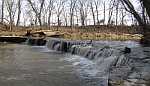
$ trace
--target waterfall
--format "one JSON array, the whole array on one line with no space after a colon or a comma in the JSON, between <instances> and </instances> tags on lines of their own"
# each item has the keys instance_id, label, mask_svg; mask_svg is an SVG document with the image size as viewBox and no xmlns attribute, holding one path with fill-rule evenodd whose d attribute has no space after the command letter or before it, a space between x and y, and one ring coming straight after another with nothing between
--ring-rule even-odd
<instances>
[{"instance_id":1,"label":"waterfall","mask_svg":"<svg viewBox=\"0 0 150 86\"><path fill-rule=\"evenodd\" d=\"M47 43L47 47L50 49L58 51L66 52L76 55L82 56L86 58L94 61L99 64L104 63L105 63L106 60L109 64L117 66L125 64L128 62L128 58L125 58L127 57L123 55L125 54L121 52L124 50L118 50L108 46L98 47L96 47L92 46L96 44L94 44L90 41L78 41L80 40L76 41L68 40L61 39L51 38Z\"/></svg>"},{"instance_id":2,"label":"waterfall","mask_svg":"<svg viewBox=\"0 0 150 86\"><path fill-rule=\"evenodd\" d=\"M34 46L45 46L47 41L44 39L36 38L28 37L25 43L26 44Z\"/></svg>"},{"instance_id":3,"label":"waterfall","mask_svg":"<svg viewBox=\"0 0 150 86\"><path fill-rule=\"evenodd\" d=\"M48 43L47 42L47 46L48 48L53 50L66 52L68 56L67 59L68 61L72 62L73 66L76 66L77 70L84 78L91 77L94 79L99 78L97 79L101 82L97 85L100 86L108 86L108 82L110 82L122 80L126 82L127 83L135 83L134 80L146 80L149 73L150 66L149 65L150 61L148 56L150 55L150 48L144 48L140 46L137 47L137 45L133 43L124 42L124 44L123 45L120 41L116 44L112 42L110 43L107 42L109 41L104 42L92 41L94 42L88 41L76 41L60 39L50 39ZM129 79L131 82L125 81ZM132 51L130 48L127 47L132 47ZM94 86L92 85L87 85L90 86ZM141 75L139 74L137 73L141 73Z\"/></svg>"},{"instance_id":4,"label":"waterfall","mask_svg":"<svg viewBox=\"0 0 150 86\"><path fill-rule=\"evenodd\" d=\"M101 71L101 73L108 73L111 68L113 67L117 67L125 65L127 65L129 61L129 56L127 56L127 54L123 52L126 49L116 49L110 46L105 45L105 46L98 47L92 46L97 44L95 44L90 41L74 41L70 40L58 39L53 38L51 39L47 42L47 46L48 48L53 50L65 52L70 53L73 55L78 55L86 58L93 61L97 66L98 64L98 67Z\"/></svg>"},{"instance_id":5,"label":"waterfall","mask_svg":"<svg viewBox=\"0 0 150 86\"><path fill-rule=\"evenodd\" d=\"M124 48L118 49L116 49L113 47L105 45L102 46L94 44L94 42L88 41L75 41L60 39L50 39L47 43L47 47L50 49L54 50L59 51L70 53L74 56L75 55L83 57L86 59L91 60L96 66L96 70L98 70L98 71L95 76L100 77L103 79L104 79L105 85L103 86L107 86L106 83L108 83L108 79L110 78L110 73L112 70L112 68L117 67L128 64L129 58L127 55L129 53L125 53L122 51L126 50ZM84 64L80 63L80 61L76 60L77 62L74 63L74 65L79 65L77 64L83 65L83 66L88 68L89 67ZM74 59L71 60L75 60L75 57ZM83 69L87 69L85 68L84 68ZM82 60L81 58L80 60ZM80 70L82 71L84 70ZM88 70L89 72L89 69Z\"/></svg>"}]
</instances>

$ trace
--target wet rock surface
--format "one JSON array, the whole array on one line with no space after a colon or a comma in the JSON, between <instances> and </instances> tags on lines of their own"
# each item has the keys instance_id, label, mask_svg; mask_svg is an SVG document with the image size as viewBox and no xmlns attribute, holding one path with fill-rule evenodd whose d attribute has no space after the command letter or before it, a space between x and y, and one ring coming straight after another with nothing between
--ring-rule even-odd
<instances>
[{"instance_id":1,"label":"wet rock surface","mask_svg":"<svg viewBox=\"0 0 150 86\"><path fill-rule=\"evenodd\" d=\"M104 74L106 78L107 77L109 78L105 79L105 81L101 80L104 82L106 82L105 85L99 85L102 86L108 86L106 85L115 86L149 86L150 80L150 74L149 76L150 70L150 47L145 47L141 46L137 43L133 44L135 43L130 42L126 43L116 42L117 43L110 42L86 41L73 41L63 40L59 40L60 41L57 45L59 46L54 46L56 40L58 41L58 39L54 39L55 40L49 40L48 45L49 48L51 48L50 46L56 47L52 49L55 49L53 50L65 51L62 49L62 42L65 42L66 44L65 48L67 53L69 52L74 55L78 55L90 60L97 66L98 66L97 69L100 69L98 75L100 76L98 77L103 77ZM107 82L108 79L108 84Z\"/></svg>"}]
</instances>

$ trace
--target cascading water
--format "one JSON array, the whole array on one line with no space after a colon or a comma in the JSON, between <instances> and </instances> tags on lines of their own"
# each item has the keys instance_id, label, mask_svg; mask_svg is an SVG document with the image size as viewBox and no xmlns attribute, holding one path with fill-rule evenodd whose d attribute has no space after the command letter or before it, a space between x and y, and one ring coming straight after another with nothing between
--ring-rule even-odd
<instances>
[{"instance_id":1,"label":"cascading water","mask_svg":"<svg viewBox=\"0 0 150 86\"><path fill-rule=\"evenodd\" d=\"M127 52L125 52L125 47L127 46L131 47L136 46L138 45L132 44L132 42L125 42L124 44L120 42L113 42L117 44L116 45L108 44L110 43L106 41L104 42L93 41L91 45L91 41L74 41L58 39L50 39L47 45L49 48L54 50L59 51L70 53L69 56L67 53L67 61L71 61L74 66L77 66L78 72L82 75L80 76L84 76L84 78L88 76L88 78L90 77L95 80L95 76L97 79L101 79L97 82L93 82L99 84L98 86L108 86L108 81L111 80L118 80L126 78L131 74L132 78L134 74L136 71L136 66L138 65L145 64L140 61L138 61L138 59L142 59L145 58L145 57L142 51L139 50L141 49L135 49L133 48L131 52L133 53ZM89 86L96 86L98 85L86 85ZM64 44L66 45L63 45ZM133 72L133 75L132 74Z\"/></svg>"}]
</instances>

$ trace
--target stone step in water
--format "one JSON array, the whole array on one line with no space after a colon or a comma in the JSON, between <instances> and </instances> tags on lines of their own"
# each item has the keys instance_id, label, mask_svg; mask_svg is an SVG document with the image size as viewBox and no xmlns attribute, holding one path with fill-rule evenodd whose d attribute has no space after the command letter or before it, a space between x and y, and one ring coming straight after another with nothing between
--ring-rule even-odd
<instances>
[{"instance_id":1,"label":"stone step in water","mask_svg":"<svg viewBox=\"0 0 150 86\"><path fill-rule=\"evenodd\" d=\"M110 69L115 66L117 67L122 65L126 65L128 63L129 59L128 57L124 56L124 54L127 54L131 52L131 49L130 52L126 52L122 49L118 50L108 46L100 47L100 48L92 46L95 45L90 41L76 41L60 39L50 39L47 43L47 47L50 49L54 50L59 51L70 53L74 55L78 55L86 58L93 61L94 62L98 65L99 65L100 70L101 68L101 73L109 73ZM125 49L126 51L126 48Z\"/></svg>"},{"instance_id":2,"label":"stone step in water","mask_svg":"<svg viewBox=\"0 0 150 86\"><path fill-rule=\"evenodd\" d=\"M123 80L123 81L122 85L118 85L121 86L128 86L123 84L127 84L126 83L126 80L131 79L132 79L131 82L129 83L132 83L132 80L138 79L137 80L137 81L140 80L142 74L142 79L148 80L146 79L150 77L147 75L149 72L150 66L149 54L150 49L148 48L140 48L142 47L137 48L137 47L132 49L125 46L121 48L120 46L122 46L121 44L116 46L101 45L101 43L97 43L92 41L76 41L60 39L51 39L47 42L47 46L49 49L64 52L71 53L73 56L76 55L80 56L92 61L96 66L96 67L99 71L98 75L96 76L101 76L108 75L108 79L106 81L107 82L114 84L112 83L119 84L116 82L122 82L121 80ZM142 68L138 68L139 65ZM147 86L145 85L139 85L142 86ZM143 73L143 70L147 70L145 71ZM115 86L117 85L113 85L111 86ZM138 75L141 74L140 76ZM105 84L104 86L106 86ZM132 86L131 84L130 86ZM134 86L136 86L135 84ZM149 67L146 67L147 66ZM111 81L112 79L112 82Z\"/></svg>"},{"instance_id":3,"label":"stone step in water","mask_svg":"<svg viewBox=\"0 0 150 86\"><path fill-rule=\"evenodd\" d=\"M0 42L4 42L17 43L21 43L26 42L27 38L26 37L14 36L0 36Z\"/></svg>"}]
</instances>

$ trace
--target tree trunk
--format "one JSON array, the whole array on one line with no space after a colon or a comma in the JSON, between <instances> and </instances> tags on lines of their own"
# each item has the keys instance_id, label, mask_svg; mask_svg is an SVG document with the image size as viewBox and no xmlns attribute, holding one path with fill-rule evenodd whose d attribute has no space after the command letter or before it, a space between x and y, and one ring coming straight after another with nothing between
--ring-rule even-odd
<instances>
[{"instance_id":1,"label":"tree trunk","mask_svg":"<svg viewBox=\"0 0 150 86\"><path fill-rule=\"evenodd\" d=\"M74 16L74 12L77 0L69 0L71 1L70 8L70 26L73 26L74 17L72 16Z\"/></svg>"},{"instance_id":2,"label":"tree trunk","mask_svg":"<svg viewBox=\"0 0 150 86\"><path fill-rule=\"evenodd\" d=\"M116 1L116 25L118 25L118 15L119 11L118 13L119 7L119 1Z\"/></svg>"},{"instance_id":3,"label":"tree trunk","mask_svg":"<svg viewBox=\"0 0 150 86\"><path fill-rule=\"evenodd\" d=\"M135 11L133 4L128 0L121 0L123 4L126 4L129 10L129 11L137 20L142 29L143 34L142 32L143 36L143 37L140 42L144 45L149 46L150 46L150 27L149 23L145 23L142 18L137 12L138 11ZM146 9L146 12L148 15L150 19L150 4L149 6L150 2L149 0L140 0L143 4L143 5Z\"/></svg>"},{"instance_id":4,"label":"tree trunk","mask_svg":"<svg viewBox=\"0 0 150 86\"><path fill-rule=\"evenodd\" d=\"M64 14L65 26L68 26L67 15L67 13L64 13Z\"/></svg>"},{"instance_id":5,"label":"tree trunk","mask_svg":"<svg viewBox=\"0 0 150 86\"><path fill-rule=\"evenodd\" d=\"M149 26L150 21L147 26L146 24L145 27L143 27L144 30L143 39L142 39L144 43L143 44L147 45L145 46L150 46L150 24ZM148 15L149 19L150 17L150 0L143 0L143 5L146 9L146 11Z\"/></svg>"},{"instance_id":6,"label":"tree trunk","mask_svg":"<svg viewBox=\"0 0 150 86\"><path fill-rule=\"evenodd\" d=\"M105 21L106 15L106 9L105 2L103 3L104 5L104 9L103 13L104 17L103 15L104 19L103 17L104 20L103 25L105 25Z\"/></svg>"},{"instance_id":7,"label":"tree trunk","mask_svg":"<svg viewBox=\"0 0 150 86\"><path fill-rule=\"evenodd\" d=\"M73 22L73 13L70 13L70 25L72 28Z\"/></svg>"},{"instance_id":8,"label":"tree trunk","mask_svg":"<svg viewBox=\"0 0 150 86\"><path fill-rule=\"evenodd\" d=\"M146 46L150 46L150 26L148 25L144 25L146 26L142 27L144 30L143 36L140 42L142 45Z\"/></svg>"},{"instance_id":9,"label":"tree trunk","mask_svg":"<svg viewBox=\"0 0 150 86\"><path fill-rule=\"evenodd\" d=\"M3 24L4 14L4 0L2 0L2 8L0 9L2 9L1 13L2 11L1 18L2 20L1 21Z\"/></svg>"},{"instance_id":10,"label":"tree trunk","mask_svg":"<svg viewBox=\"0 0 150 86\"><path fill-rule=\"evenodd\" d=\"M143 5L146 9L146 11L150 19L150 0L141 0L143 3Z\"/></svg>"},{"instance_id":11,"label":"tree trunk","mask_svg":"<svg viewBox=\"0 0 150 86\"><path fill-rule=\"evenodd\" d=\"M9 15L10 15L9 19L10 17L10 24L9 22L10 26L10 31L12 31L12 22L13 24L12 19L12 13L10 11Z\"/></svg>"},{"instance_id":12,"label":"tree trunk","mask_svg":"<svg viewBox=\"0 0 150 86\"><path fill-rule=\"evenodd\" d=\"M90 3L91 7L91 11L92 13L94 26L96 25L95 19L95 15L93 7L93 3L92 2Z\"/></svg>"},{"instance_id":13,"label":"tree trunk","mask_svg":"<svg viewBox=\"0 0 150 86\"><path fill-rule=\"evenodd\" d=\"M48 21L48 25L50 28L51 16L51 11L49 11Z\"/></svg>"},{"instance_id":14,"label":"tree trunk","mask_svg":"<svg viewBox=\"0 0 150 86\"><path fill-rule=\"evenodd\" d=\"M42 0L41 4L40 5L40 11L38 12L37 8L35 8L32 2L30 1L32 0L28 0L28 1L32 8L35 13L36 17L37 19L38 17L38 21L40 25L41 26L42 26L41 15L43 8L45 0Z\"/></svg>"},{"instance_id":15,"label":"tree trunk","mask_svg":"<svg viewBox=\"0 0 150 86\"><path fill-rule=\"evenodd\" d=\"M98 6L98 2L95 1L96 13L97 17L96 15L97 23L98 25L99 23L99 15Z\"/></svg>"},{"instance_id":16,"label":"tree trunk","mask_svg":"<svg viewBox=\"0 0 150 86\"><path fill-rule=\"evenodd\" d=\"M21 1L19 0L18 3L18 17L17 21L16 26L18 26L20 22L20 18L21 10Z\"/></svg>"},{"instance_id":17,"label":"tree trunk","mask_svg":"<svg viewBox=\"0 0 150 86\"><path fill-rule=\"evenodd\" d=\"M41 15L42 17L42 12L44 5L45 0L42 0L40 8L40 12L38 14L38 18L40 26L42 26L42 22Z\"/></svg>"},{"instance_id":18,"label":"tree trunk","mask_svg":"<svg viewBox=\"0 0 150 86\"><path fill-rule=\"evenodd\" d=\"M112 24L111 21L111 19L113 15L113 9L115 4L115 0L113 0L112 2L111 0L109 7L110 5L109 10L108 23L106 24L111 25Z\"/></svg>"}]
</instances>

